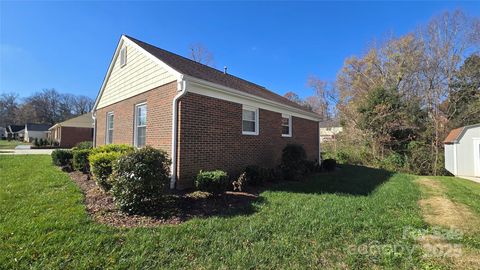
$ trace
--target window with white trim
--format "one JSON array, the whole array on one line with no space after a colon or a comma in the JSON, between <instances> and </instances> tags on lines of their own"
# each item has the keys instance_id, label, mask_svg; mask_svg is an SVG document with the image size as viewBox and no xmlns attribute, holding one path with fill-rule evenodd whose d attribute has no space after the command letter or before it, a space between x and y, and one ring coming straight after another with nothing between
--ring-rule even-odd
<instances>
[{"instance_id":1,"label":"window with white trim","mask_svg":"<svg viewBox=\"0 0 480 270\"><path fill-rule=\"evenodd\" d=\"M291 115L283 114L282 115L282 136L285 137L291 137L292 135L292 119Z\"/></svg>"},{"instance_id":2,"label":"window with white trim","mask_svg":"<svg viewBox=\"0 0 480 270\"><path fill-rule=\"evenodd\" d=\"M113 139L114 121L114 116L113 112L108 112L107 115L107 120L106 127L107 125L106 132L106 144L110 144L113 143Z\"/></svg>"},{"instance_id":3,"label":"window with white trim","mask_svg":"<svg viewBox=\"0 0 480 270\"><path fill-rule=\"evenodd\" d=\"M126 47L122 47L120 51L120 67L122 67L126 65L127 61L127 51Z\"/></svg>"},{"instance_id":4,"label":"window with white trim","mask_svg":"<svg viewBox=\"0 0 480 270\"><path fill-rule=\"evenodd\" d=\"M147 108L146 102L141 104L137 104L135 107L135 119L134 140L134 145L137 147L141 147L145 146L146 140Z\"/></svg>"},{"instance_id":5,"label":"window with white trim","mask_svg":"<svg viewBox=\"0 0 480 270\"><path fill-rule=\"evenodd\" d=\"M251 107L247 106L243 106L242 113L242 134L247 135L258 135L259 133L259 123L258 119L259 117L258 112L258 108Z\"/></svg>"}]
</instances>

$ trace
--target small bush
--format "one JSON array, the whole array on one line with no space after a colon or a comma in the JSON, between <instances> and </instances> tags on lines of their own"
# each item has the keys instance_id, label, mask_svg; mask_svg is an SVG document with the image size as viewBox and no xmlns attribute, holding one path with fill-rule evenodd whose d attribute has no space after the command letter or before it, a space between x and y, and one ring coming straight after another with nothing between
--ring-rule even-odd
<instances>
[{"instance_id":1,"label":"small bush","mask_svg":"<svg viewBox=\"0 0 480 270\"><path fill-rule=\"evenodd\" d=\"M282 154L282 158L281 167L283 171L284 176L287 180L300 181L306 173L307 169L305 165L306 158L306 154L303 146L294 144L289 144L283 149Z\"/></svg>"},{"instance_id":2,"label":"small bush","mask_svg":"<svg viewBox=\"0 0 480 270\"><path fill-rule=\"evenodd\" d=\"M259 166L251 165L252 166L247 166L245 169L245 174L248 186L249 185L254 186L258 186L262 184L263 184L263 180L260 174L260 168Z\"/></svg>"},{"instance_id":3,"label":"small bush","mask_svg":"<svg viewBox=\"0 0 480 270\"><path fill-rule=\"evenodd\" d=\"M327 159L322 162L322 168L326 171L334 171L336 167L336 160L334 159Z\"/></svg>"},{"instance_id":4,"label":"small bush","mask_svg":"<svg viewBox=\"0 0 480 270\"><path fill-rule=\"evenodd\" d=\"M82 141L84 142L80 142L76 144L75 148L79 150L92 149L93 147L93 142L91 141Z\"/></svg>"},{"instance_id":5,"label":"small bush","mask_svg":"<svg viewBox=\"0 0 480 270\"><path fill-rule=\"evenodd\" d=\"M120 152L102 152L94 154L92 153L88 156L89 161L90 169L94 179L99 186L105 191L109 191L111 189L112 185L110 177L112 173L113 169L112 168L115 162L124 154Z\"/></svg>"},{"instance_id":6,"label":"small bush","mask_svg":"<svg viewBox=\"0 0 480 270\"><path fill-rule=\"evenodd\" d=\"M123 144L109 144L107 145L103 145L92 149L92 154L101 153L115 152L126 153L134 150L134 147L129 145Z\"/></svg>"},{"instance_id":7,"label":"small bush","mask_svg":"<svg viewBox=\"0 0 480 270\"><path fill-rule=\"evenodd\" d=\"M215 194L221 193L226 190L229 183L228 176L226 172L219 170L214 171L200 171L197 176L195 180L195 184L196 188L202 191L206 191Z\"/></svg>"},{"instance_id":8,"label":"small bush","mask_svg":"<svg viewBox=\"0 0 480 270\"><path fill-rule=\"evenodd\" d=\"M77 150L72 150L73 155L72 164L73 162L73 167L74 169L85 173L89 171L89 166L88 157L90 153L91 150L87 149L75 149Z\"/></svg>"},{"instance_id":9,"label":"small bush","mask_svg":"<svg viewBox=\"0 0 480 270\"><path fill-rule=\"evenodd\" d=\"M246 182L249 185L254 186L258 186L262 185L266 182L274 182L276 181L274 173L274 169L251 165L252 166L247 166L245 170Z\"/></svg>"},{"instance_id":10,"label":"small bush","mask_svg":"<svg viewBox=\"0 0 480 270\"><path fill-rule=\"evenodd\" d=\"M399 153L392 152L392 153L382 160L379 161L379 167L386 170L393 171L402 171L402 170L405 166L405 161L402 155L398 154Z\"/></svg>"},{"instance_id":11,"label":"small bush","mask_svg":"<svg viewBox=\"0 0 480 270\"><path fill-rule=\"evenodd\" d=\"M40 144L38 138L35 138L33 141L33 145L36 147L40 146Z\"/></svg>"},{"instance_id":12,"label":"small bush","mask_svg":"<svg viewBox=\"0 0 480 270\"><path fill-rule=\"evenodd\" d=\"M71 164L71 159L72 161L73 156L72 152L69 150L62 150L59 149L55 150L51 153L52 161L55 165L60 166L67 166Z\"/></svg>"},{"instance_id":13,"label":"small bush","mask_svg":"<svg viewBox=\"0 0 480 270\"><path fill-rule=\"evenodd\" d=\"M274 169L270 168L260 167L259 173L260 177L261 178L263 183L268 182L274 182L276 181L274 173Z\"/></svg>"},{"instance_id":14,"label":"small bush","mask_svg":"<svg viewBox=\"0 0 480 270\"><path fill-rule=\"evenodd\" d=\"M112 193L115 201L122 211L129 213L141 213L150 210L156 201L162 197L170 180L170 166L171 162L166 152L147 146L143 148L126 154L120 157L113 167L112 182Z\"/></svg>"},{"instance_id":15,"label":"small bush","mask_svg":"<svg viewBox=\"0 0 480 270\"><path fill-rule=\"evenodd\" d=\"M305 160L304 162L306 173L313 173L317 171L317 161Z\"/></svg>"}]
</instances>

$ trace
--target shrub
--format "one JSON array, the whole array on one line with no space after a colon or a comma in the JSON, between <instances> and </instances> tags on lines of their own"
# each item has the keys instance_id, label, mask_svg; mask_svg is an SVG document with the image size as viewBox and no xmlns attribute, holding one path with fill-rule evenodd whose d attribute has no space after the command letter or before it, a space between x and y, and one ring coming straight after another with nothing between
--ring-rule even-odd
<instances>
[{"instance_id":1,"label":"shrub","mask_svg":"<svg viewBox=\"0 0 480 270\"><path fill-rule=\"evenodd\" d=\"M94 179L101 188L106 191L110 190L112 185L110 176L113 171L113 164L118 158L127 153L134 151L133 147L128 145L108 144L110 145L105 145L92 149L89 156L90 168Z\"/></svg>"},{"instance_id":2,"label":"shrub","mask_svg":"<svg viewBox=\"0 0 480 270\"><path fill-rule=\"evenodd\" d=\"M93 144L92 141L82 141L84 142L80 142L76 144L75 148L79 150L91 149L93 148Z\"/></svg>"},{"instance_id":3,"label":"shrub","mask_svg":"<svg viewBox=\"0 0 480 270\"><path fill-rule=\"evenodd\" d=\"M392 153L382 160L380 160L379 165L380 168L391 171L400 171L404 168L405 162L405 161L402 155L401 155L397 153L393 152Z\"/></svg>"},{"instance_id":4,"label":"shrub","mask_svg":"<svg viewBox=\"0 0 480 270\"><path fill-rule=\"evenodd\" d=\"M330 172L335 170L336 166L336 160L334 159L325 159L322 163L322 168L325 170Z\"/></svg>"},{"instance_id":5,"label":"shrub","mask_svg":"<svg viewBox=\"0 0 480 270\"><path fill-rule=\"evenodd\" d=\"M123 144L109 144L107 145L103 145L92 149L92 154L101 153L115 152L126 153L134 150L134 147L129 145Z\"/></svg>"},{"instance_id":6,"label":"shrub","mask_svg":"<svg viewBox=\"0 0 480 270\"><path fill-rule=\"evenodd\" d=\"M120 157L113 167L113 173L111 176L114 180L112 183L112 193L115 201L122 211L129 213L141 213L150 210L156 201L161 198L165 191L165 188L169 182L170 168L171 161L165 151L159 150L147 146L143 148L126 154Z\"/></svg>"},{"instance_id":7,"label":"shrub","mask_svg":"<svg viewBox=\"0 0 480 270\"><path fill-rule=\"evenodd\" d=\"M69 150L62 150L58 149L56 150L55 150L51 153L52 161L55 165L60 166L66 166L71 164L71 161L73 157L72 152Z\"/></svg>"},{"instance_id":8,"label":"shrub","mask_svg":"<svg viewBox=\"0 0 480 270\"><path fill-rule=\"evenodd\" d=\"M281 167L283 171L285 178L289 180L300 181L307 171L305 164L306 158L306 154L303 146L295 144L289 144L282 150L282 158Z\"/></svg>"},{"instance_id":9,"label":"shrub","mask_svg":"<svg viewBox=\"0 0 480 270\"><path fill-rule=\"evenodd\" d=\"M215 194L221 193L221 192L225 191L228 185L228 176L226 172L219 170L214 171L200 171L197 176L195 180L195 184L196 188L202 191L206 191Z\"/></svg>"},{"instance_id":10,"label":"shrub","mask_svg":"<svg viewBox=\"0 0 480 270\"><path fill-rule=\"evenodd\" d=\"M311 173L316 172L317 168L317 161L305 160L304 163L306 172L309 173Z\"/></svg>"},{"instance_id":11,"label":"shrub","mask_svg":"<svg viewBox=\"0 0 480 270\"><path fill-rule=\"evenodd\" d=\"M95 181L104 191L108 191L111 189L112 185L110 177L112 173L113 169L112 170L113 164L124 154L120 152L101 152L96 154L90 153L88 158L91 172Z\"/></svg>"},{"instance_id":12,"label":"shrub","mask_svg":"<svg viewBox=\"0 0 480 270\"><path fill-rule=\"evenodd\" d=\"M259 172L260 178L261 178L263 183L268 182L274 182L276 181L274 173L274 169L270 168L262 167L261 166Z\"/></svg>"},{"instance_id":13,"label":"shrub","mask_svg":"<svg viewBox=\"0 0 480 270\"><path fill-rule=\"evenodd\" d=\"M257 186L263 184L263 179L261 178L260 171L260 167L258 166L252 165L245 167L245 171L246 181L248 185Z\"/></svg>"},{"instance_id":14,"label":"shrub","mask_svg":"<svg viewBox=\"0 0 480 270\"><path fill-rule=\"evenodd\" d=\"M76 150L72 150L73 155L72 164L73 162L73 167L74 169L85 173L89 171L89 167L88 158L89 155L91 150L87 149L74 149Z\"/></svg>"},{"instance_id":15,"label":"shrub","mask_svg":"<svg viewBox=\"0 0 480 270\"><path fill-rule=\"evenodd\" d=\"M38 138L35 138L33 141L33 145L37 147L40 146Z\"/></svg>"}]
</instances>

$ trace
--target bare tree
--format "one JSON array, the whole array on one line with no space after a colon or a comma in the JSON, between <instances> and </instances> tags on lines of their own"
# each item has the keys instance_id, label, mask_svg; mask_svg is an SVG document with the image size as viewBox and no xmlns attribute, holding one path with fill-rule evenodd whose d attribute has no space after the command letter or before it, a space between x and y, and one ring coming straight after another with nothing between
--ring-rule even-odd
<instances>
[{"instance_id":1,"label":"bare tree","mask_svg":"<svg viewBox=\"0 0 480 270\"><path fill-rule=\"evenodd\" d=\"M214 67L214 57L212 53L201 43L194 43L189 46L190 53L190 57L192 60L205 65L209 66Z\"/></svg>"},{"instance_id":2,"label":"bare tree","mask_svg":"<svg viewBox=\"0 0 480 270\"><path fill-rule=\"evenodd\" d=\"M18 111L18 94L14 93L4 93L0 95L0 126L4 126L10 124L14 124L16 115L17 115Z\"/></svg>"},{"instance_id":3,"label":"bare tree","mask_svg":"<svg viewBox=\"0 0 480 270\"><path fill-rule=\"evenodd\" d=\"M313 95L306 98L305 103L309 105L313 111L320 115L324 119L328 119L332 117L334 113L334 104L336 104L338 100L338 94L335 85L330 83L315 76L310 76L307 81L307 85L313 89L314 93Z\"/></svg>"},{"instance_id":4,"label":"bare tree","mask_svg":"<svg viewBox=\"0 0 480 270\"><path fill-rule=\"evenodd\" d=\"M90 112L93 108L95 101L92 99L86 96L80 95L81 96L76 96L75 101L73 105L73 113L77 115L85 114L86 113Z\"/></svg>"}]
</instances>

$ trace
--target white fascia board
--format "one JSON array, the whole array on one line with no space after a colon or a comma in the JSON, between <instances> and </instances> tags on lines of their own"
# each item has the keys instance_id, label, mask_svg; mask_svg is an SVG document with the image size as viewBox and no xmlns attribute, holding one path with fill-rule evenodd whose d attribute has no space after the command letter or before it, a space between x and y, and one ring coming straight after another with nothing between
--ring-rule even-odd
<instances>
[{"instance_id":1,"label":"white fascia board","mask_svg":"<svg viewBox=\"0 0 480 270\"><path fill-rule=\"evenodd\" d=\"M276 112L283 114L288 114L300 118L316 121L321 121L320 117L314 113L309 113L299 109L276 102L240 91L196 78L190 76L184 75L184 78L187 82L187 92L189 92L220 99L240 104L254 107Z\"/></svg>"},{"instance_id":2,"label":"white fascia board","mask_svg":"<svg viewBox=\"0 0 480 270\"><path fill-rule=\"evenodd\" d=\"M121 46L122 44L123 46L123 40L124 36L122 35L118 43L115 51L113 56L106 74L102 83L102 85L98 94L96 98L95 103L92 110L92 113L94 113L97 107L104 90L107 82L110 76L116 59L119 53Z\"/></svg>"},{"instance_id":3,"label":"white fascia board","mask_svg":"<svg viewBox=\"0 0 480 270\"><path fill-rule=\"evenodd\" d=\"M123 44L125 43L136 48L148 57L174 75L179 82L182 78L182 74L177 71L157 58L137 44L129 39L124 35L122 35L118 43L114 54L111 61L106 75L104 79L100 90L95 101L92 111L94 113L97 107L104 90L107 82L110 76L113 69L114 64L119 54Z\"/></svg>"}]
</instances>

